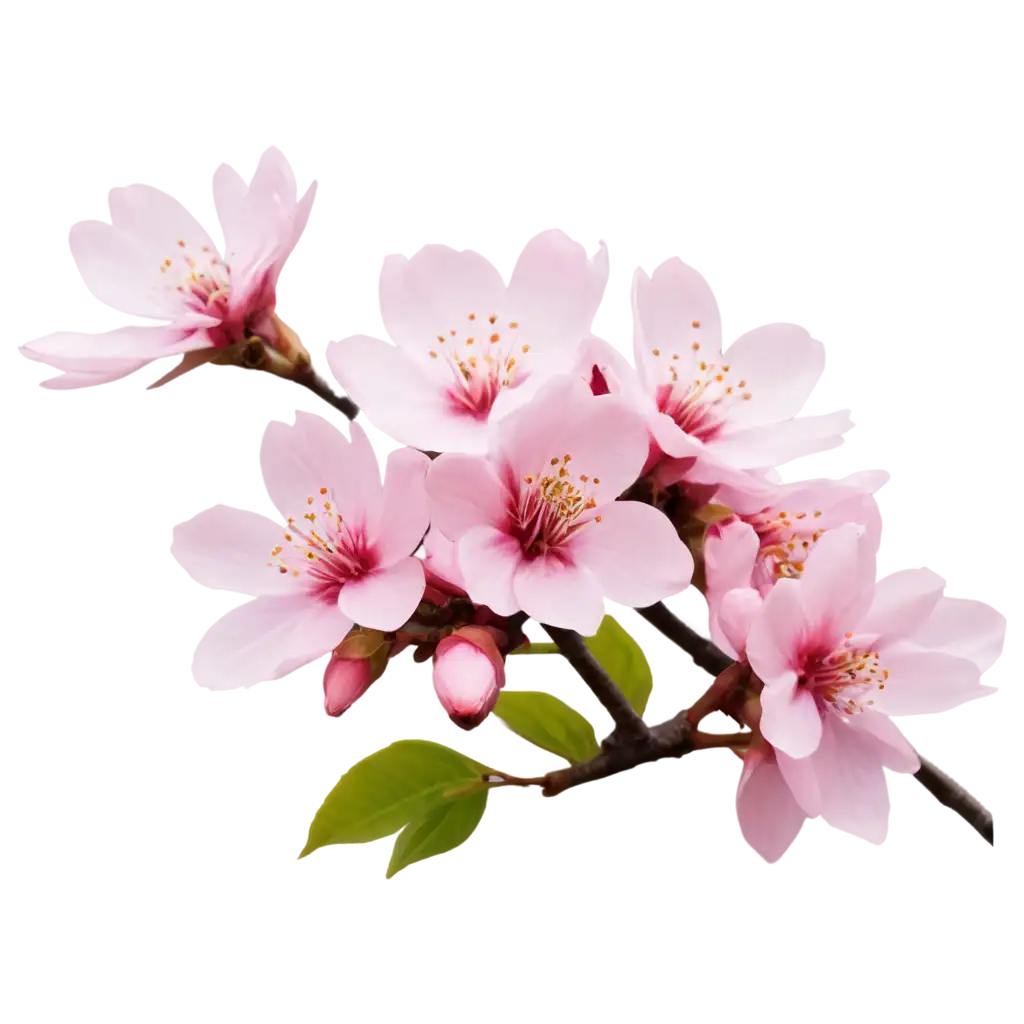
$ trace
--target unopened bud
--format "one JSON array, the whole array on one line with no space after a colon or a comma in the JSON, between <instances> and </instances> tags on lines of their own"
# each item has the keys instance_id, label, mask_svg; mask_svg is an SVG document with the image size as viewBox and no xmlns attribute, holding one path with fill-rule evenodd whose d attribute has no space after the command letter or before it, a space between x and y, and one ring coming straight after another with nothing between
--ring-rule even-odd
<instances>
[{"instance_id":1,"label":"unopened bud","mask_svg":"<svg viewBox=\"0 0 1024 1024\"><path fill-rule=\"evenodd\" d=\"M445 638L437 646L434 657L433 682L438 698L454 723L465 729L472 729L485 719L496 703L500 690L504 685L504 661L490 632L483 627L466 626Z\"/></svg>"},{"instance_id":2,"label":"unopened bud","mask_svg":"<svg viewBox=\"0 0 1024 1024\"><path fill-rule=\"evenodd\" d=\"M368 658L358 658L352 659L333 656L329 662L325 671L323 682L325 699L324 703L325 711L333 717L338 717L352 705L369 687L374 680Z\"/></svg>"}]
</instances>

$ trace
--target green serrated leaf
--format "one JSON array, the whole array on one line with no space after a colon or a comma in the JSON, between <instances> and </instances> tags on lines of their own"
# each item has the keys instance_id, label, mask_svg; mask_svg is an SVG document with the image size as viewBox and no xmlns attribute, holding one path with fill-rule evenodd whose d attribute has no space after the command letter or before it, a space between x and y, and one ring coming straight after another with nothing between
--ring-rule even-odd
<instances>
[{"instance_id":1,"label":"green serrated leaf","mask_svg":"<svg viewBox=\"0 0 1024 1024\"><path fill-rule=\"evenodd\" d=\"M530 742L575 764L588 760L600 752L593 727L582 715L556 697L542 691L505 691L501 693L493 712L499 718L513 731Z\"/></svg>"},{"instance_id":2,"label":"green serrated leaf","mask_svg":"<svg viewBox=\"0 0 1024 1024\"><path fill-rule=\"evenodd\" d=\"M414 819L425 814L444 801L448 791L479 779L491 769L451 749L428 741L404 739L376 752L353 766L330 792L311 823L307 843L301 853L300 858L325 845L369 842L394 833Z\"/></svg>"},{"instance_id":3,"label":"green serrated leaf","mask_svg":"<svg viewBox=\"0 0 1024 1024\"><path fill-rule=\"evenodd\" d=\"M410 821L396 839L386 876L390 878L399 871L413 863L447 852L461 845L475 830L485 811L487 799L487 788L465 796L456 797L446 801L432 810Z\"/></svg>"},{"instance_id":4,"label":"green serrated leaf","mask_svg":"<svg viewBox=\"0 0 1024 1024\"><path fill-rule=\"evenodd\" d=\"M585 639L586 644L608 674L627 698L638 714L643 715L653 686L651 669L641 648L631 636L612 616L606 614L597 633Z\"/></svg>"}]
</instances>

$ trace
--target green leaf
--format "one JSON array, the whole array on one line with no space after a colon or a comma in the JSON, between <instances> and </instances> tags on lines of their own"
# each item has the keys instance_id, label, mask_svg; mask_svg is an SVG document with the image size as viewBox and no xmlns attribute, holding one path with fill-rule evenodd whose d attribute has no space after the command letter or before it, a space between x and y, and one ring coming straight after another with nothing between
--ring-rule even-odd
<instances>
[{"instance_id":1,"label":"green leaf","mask_svg":"<svg viewBox=\"0 0 1024 1024\"><path fill-rule=\"evenodd\" d=\"M600 752L593 727L583 716L559 699L547 693L534 691L503 691L493 711L511 730L530 742L575 764L588 760Z\"/></svg>"},{"instance_id":2,"label":"green leaf","mask_svg":"<svg viewBox=\"0 0 1024 1024\"><path fill-rule=\"evenodd\" d=\"M425 814L413 819L403 830L396 839L386 876L390 878L399 871L415 862L447 852L461 845L475 830L485 811L487 799L487 789L481 789L469 795L452 798Z\"/></svg>"},{"instance_id":3,"label":"green leaf","mask_svg":"<svg viewBox=\"0 0 1024 1024\"><path fill-rule=\"evenodd\" d=\"M651 669L643 652L637 643L612 616L606 615L598 631L593 637L585 638L586 644L608 674L627 698L638 714L643 715L653 686Z\"/></svg>"},{"instance_id":4,"label":"green leaf","mask_svg":"<svg viewBox=\"0 0 1024 1024\"><path fill-rule=\"evenodd\" d=\"M429 812L444 801L449 792L479 779L491 769L451 749L428 741L404 739L376 752L353 766L330 792L310 825L308 841L301 853L300 858L325 845L368 842L394 833L412 820Z\"/></svg>"}]
</instances>

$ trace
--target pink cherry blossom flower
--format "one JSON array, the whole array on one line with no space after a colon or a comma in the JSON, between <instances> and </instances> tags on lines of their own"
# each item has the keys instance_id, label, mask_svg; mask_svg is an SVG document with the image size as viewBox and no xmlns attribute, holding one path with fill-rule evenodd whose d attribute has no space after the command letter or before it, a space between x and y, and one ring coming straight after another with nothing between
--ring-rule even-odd
<instances>
[{"instance_id":1,"label":"pink cherry blossom flower","mask_svg":"<svg viewBox=\"0 0 1024 1024\"><path fill-rule=\"evenodd\" d=\"M441 640L436 649L433 665L433 682L438 698L454 723L465 729L472 729L483 721L493 708L505 683L504 661L490 632L482 627L467 625Z\"/></svg>"},{"instance_id":2,"label":"pink cherry blossom flower","mask_svg":"<svg viewBox=\"0 0 1024 1024\"><path fill-rule=\"evenodd\" d=\"M347 710L364 694L374 680L369 657L348 658L335 656L330 659L325 670L323 681L325 700L324 705L326 713L332 717L338 717Z\"/></svg>"},{"instance_id":3,"label":"pink cherry blossom flower","mask_svg":"<svg viewBox=\"0 0 1024 1024\"><path fill-rule=\"evenodd\" d=\"M620 268L604 318L607 328L597 332L593 348L582 353L576 368L598 387L624 394L646 417L654 448L644 472L652 471L664 487L686 478L696 483L750 485L749 475L772 467L783 453L818 433L835 429L830 423L815 424L804 416L816 377L813 343L790 330L771 327L755 335L728 333L722 316L690 286L684 275L673 266L650 272L638 267L628 274ZM623 314L622 291L632 296L634 323Z\"/></svg>"},{"instance_id":4,"label":"pink cherry blossom flower","mask_svg":"<svg viewBox=\"0 0 1024 1024\"><path fill-rule=\"evenodd\" d=\"M772 489L763 495L724 487L717 492L715 501L733 508L736 514L709 527L704 541L705 577L712 640L735 657L741 654L751 619L760 607L760 601L780 578L799 578L810 554L828 530L850 523L864 526L866 542L877 552L881 534L881 520L873 494L888 480L888 473L878 471L855 474L838 481L824 479L781 485L762 485Z\"/></svg>"},{"instance_id":5,"label":"pink cherry blossom flower","mask_svg":"<svg viewBox=\"0 0 1024 1024\"><path fill-rule=\"evenodd\" d=\"M424 479L429 460L421 453L403 448L389 455L383 486L371 444L358 424L351 424L351 442L321 417L299 412L292 427L275 421L267 426L260 454L266 488L282 519L281 524L257 514L223 506L211 508L175 528L172 554L193 578L207 587L237 591L255 598L219 619L200 642L192 666L197 683L213 689L226 689L278 678L330 651L343 640L354 622L375 630L394 631L404 624L419 602L424 590L423 562L412 556L428 526Z\"/></svg>"},{"instance_id":6,"label":"pink cherry blossom flower","mask_svg":"<svg viewBox=\"0 0 1024 1024\"><path fill-rule=\"evenodd\" d=\"M747 764L740 787L753 785L762 803L771 798L780 810L777 816L753 809L757 799L741 797L737 802L745 836L768 859L781 854L799 829L798 815L784 807L783 781L802 813L878 844L886 837L889 803L883 768L910 774L919 768L917 755L890 716L944 711L993 691L979 681L1001 652L1005 629L1004 617L984 603L943 597L944 580L925 568L897 572L876 583L874 546L861 527L845 526L830 530L818 543L801 578L780 579L770 591L747 636L746 655L761 682L759 733L772 747L773 761L766 754ZM755 785L750 775L763 773Z\"/></svg>"},{"instance_id":7,"label":"pink cherry blossom flower","mask_svg":"<svg viewBox=\"0 0 1024 1024\"><path fill-rule=\"evenodd\" d=\"M530 395L554 372L567 370L575 346L588 332L604 290L608 272L607 253L603 243L589 260L583 247L556 229L535 236L523 249L507 287L496 269L478 253L429 244L410 259L395 254L385 260L380 279L380 303L384 324L395 345L365 336L353 336L328 347L328 361L335 376L375 425L403 443L426 450L484 452L488 419L502 414L505 400L514 390Z\"/></svg>"},{"instance_id":8,"label":"pink cherry blossom flower","mask_svg":"<svg viewBox=\"0 0 1024 1024\"><path fill-rule=\"evenodd\" d=\"M582 379L567 375L550 380L531 402L492 424L488 457L448 452L433 462L426 481L433 526L457 544L459 566L470 598L504 616L523 610L539 621L594 634L604 614L603 597L632 606L649 605L687 587L693 570L692 557L665 516L649 505L615 499L636 479L648 450L643 420L618 396L595 397Z\"/></svg>"},{"instance_id":9,"label":"pink cherry blossom flower","mask_svg":"<svg viewBox=\"0 0 1024 1024\"><path fill-rule=\"evenodd\" d=\"M223 256L202 226L171 195L140 183L109 192L111 224L91 220L74 225L70 234L71 252L88 289L100 300L124 313L167 322L162 326L128 326L100 335L61 332L38 339L20 348L25 356L64 371L62 375L43 382L44 387L68 390L117 380L164 356L184 355L181 365L157 383L162 383L212 358L229 345L254 334L291 361L309 360L296 335L275 316L276 286L282 268L304 230L315 195L316 182L298 199L295 179L287 160L273 147L264 153L249 186L229 165L222 165L213 176L214 197L226 244Z\"/></svg>"}]
</instances>

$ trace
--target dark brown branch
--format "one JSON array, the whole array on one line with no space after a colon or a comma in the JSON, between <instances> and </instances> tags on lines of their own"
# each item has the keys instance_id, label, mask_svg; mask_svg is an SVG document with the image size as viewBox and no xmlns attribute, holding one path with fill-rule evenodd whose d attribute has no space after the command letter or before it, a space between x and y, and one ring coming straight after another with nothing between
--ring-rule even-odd
<instances>
[{"instance_id":1,"label":"dark brown branch","mask_svg":"<svg viewBox=\"0 0 1024 1024\"><path fill-rule=\"evenodd\" d=\"M914 777L941 803L958 814L992 845L993 842L993 819L991 813L974 797L961 786L925 758L920 757L921 767ZM733 663L726 653L688 627L662 603L637 610L642 616L692 657L696 664L717 677Z\"/></svg>"},{"instance_id":2,"label":"dark brown branch","mask_svg":"<svg viewBox=\"0 0 1024 1024\"><path fill-rule=\"evenodd\" d=\"M646 740L651 734L650 729L598 662L579 634L575 631L541 623L543 628L558 646L561 653L591 689L614 720L616 727L612 735L605 743L612 745L626 739ZM618 767L615 771L625 770Z\"/></svg>"},{"instance_id":3,"label":"dark brown branch","mask_svg":"<svg viewBox=\"0 0 1024 1024\"><path fill-rule=\"evenodd\" d=\"M297 374L290 379L305 387L313 393L339 411L350 420L354 420L359 413L359 408L351 399L346 396L336 394L329 384L310 367L308 372Z\"/></svg>"},{"instance_id":4,"label":"dark brown branch","mask_svg":"<svg viewBox=\"0 0 1024 1024\"><path fill-rule=\"evenodd\" d=\"M641 764L669 757L681 757L693 751L692 730L685 711L670 720L647 730L647 736L629 742L609 745L598 755L588 761L549 773L543 780L543 796L554 796L570 788L631 769Z\"/></svg>"}]
</instances>

